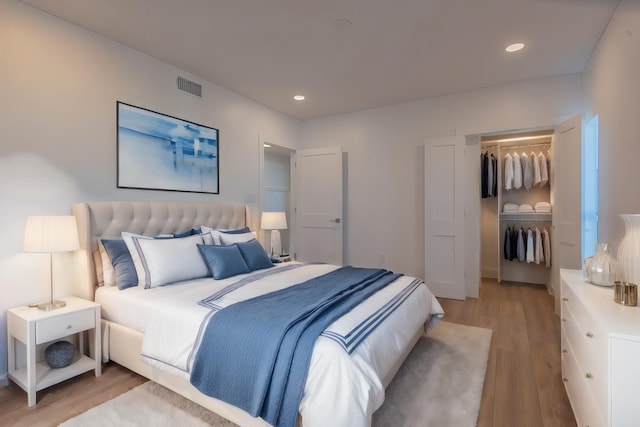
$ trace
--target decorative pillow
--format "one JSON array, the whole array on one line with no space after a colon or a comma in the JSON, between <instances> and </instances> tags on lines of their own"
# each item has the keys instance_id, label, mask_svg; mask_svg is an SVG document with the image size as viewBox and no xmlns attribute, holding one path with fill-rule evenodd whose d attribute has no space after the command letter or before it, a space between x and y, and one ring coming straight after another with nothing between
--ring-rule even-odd
<instances>
[{"instance_id":1,"label":"decorative pillow","mask_svg":"<svg viewBox=\"0 0 640 427\"><path fill-rule=\"evenodd\" d=\"M197 229L191 229L181 233L173 233L173 237L174 237L178 238L192 236L190 235L202 234L202 230L199 228Z\"/></svg>"},{"instance_id":2,"label":"decorative pillow","mask_svg":"<svg viewBox=\"0 0 640 427\"><path fill-rule=\"evenodd\" d=\"M197 245L203 244L203 238L199 234L188 237L167 239L153 239L133 237L134 244L138 250L144 278L143 284L145 288L152 288L180 281L204 277L208 276L208 269L198 251Z\"/></svg>"},{"instance_id":3,"label":"decorative pillow","mask_svg":"<svg viewBox=\"0 0 640 427\"><path fill-rule=\"evenodd\" d=\"M245 233L230 234L226 233L220 233L219 238L220 236L220 241L222 245L231 245L235 243L241 243L250 241L256 239L256 235L252 232L247 232Z\"/></svg>"},{"instance_id":4,"label":"decorative pillow","mask_svg":"<svg viewBox=\"0 0 640 427\"><path fill-rule=\"evenodd\" d=\"M239 274L248 273L251 271L247 265L237 245L229 246L203 245L198 245L198 249L210 272L214 279L219 280Z\"/></svg>"},{"instance_id":5,"label":"decorative pillow","mask_svg":"<svg viewBox=\"0 0 640 427\"><path fill-rule=\"evenodd\" d=\"M114 271L114 284L118 286L119 289L125 289L131 287L137 286L138 282L137 275L133 261L124 240L118 239L102 239L100 242L108 255L109 260L107 263L111 266ZM106 281L104 286L108 286Z\"/></svg>"},{"instance_id":6,"label":"decorative pillow","mask_svg":"<svg viewBox=\"0 0 640 427\"><path fill-rule=\"evenodd\" d=\"M240 234L251 233L250 229L247 227L240 229L226 230L228 229L213 229L206 226L202 226L200 230L204 233L210 233L213 238L213 245L223 245L220 235L224 234ZM256 238L255 234L253 237Z\"/></svg>"},{"instance_id":7,"label":"decorative pillow","mask_svg":"<svg viewBox=\"0 0 640 427\"><path fill-rule=\"evenodd\" d=\"M247 265L251 270L251 271L268 268L273 266L273 264L262 246L258 240L254 239L244 243L238 243L237 245Z\"/></svg>"}]
</instances>

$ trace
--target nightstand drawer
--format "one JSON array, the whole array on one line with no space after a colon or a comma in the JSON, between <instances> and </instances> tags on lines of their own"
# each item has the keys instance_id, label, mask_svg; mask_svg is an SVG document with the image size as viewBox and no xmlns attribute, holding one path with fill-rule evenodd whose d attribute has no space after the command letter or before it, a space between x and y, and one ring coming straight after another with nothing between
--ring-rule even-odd
<instances>
[{"instance_id":1,"label":"nightstand drawer","mask_svg":"<svg viewBox=\"0 0 640 427\"><path fill-rule=\"evenodd\" d=\"M86 330L91 329L95 327L95 310L91 309L45 319L41 320L36 323L36 344L39 344L50 341Z\"/></svg>"}]
</instances>

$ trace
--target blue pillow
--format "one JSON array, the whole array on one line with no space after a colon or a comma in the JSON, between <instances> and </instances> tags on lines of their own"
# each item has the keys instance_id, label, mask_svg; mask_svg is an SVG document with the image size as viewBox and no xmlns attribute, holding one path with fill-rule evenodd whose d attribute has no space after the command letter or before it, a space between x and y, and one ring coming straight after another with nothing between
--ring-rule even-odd
<instances>
[{"instance_id":1,"label":"blue pillow","mask_svg":"<svg viewBox=\"0 0 640 427\"><path fill-rule=\"evenodd\" d=\"M255 239L248 242L236 243L246 263L251 270L251 271L268 268L274 265L260 243Z\"/></svg>"},{"instance_id":2,"label":"blue pillow","mask_svg":"<svg viewBox=\"0 0 640 427\"><path fill-rule=\"evenodd\" d=\"M192 235L201 234L202 234L202 232L200 228L196 229L191 229L184 232L179 233L175 233L174 232L173 237L178 238L187 237Z\"/></svg>"},{"instance_id":3,"label":"blue pillow","mask_svg":"<svg viewBox=\"0 0 640 427\"><path fill-rule=\"evenodd\" d=\"M239 249L236 245L230 246L200 245L199 243L198 248L210 272L214 279L219 280L239 274L248 273L251 271L247 265Z\"/></svg>"},{"instance_id":4,"label":"blue pillow","mask_svg":"<svg viewBox=\"0 0 640 427\"><path fill-rule=\"evenodd\" d=\"M121 239L102 239L101 241L114 268L116 285L120 289L125 289L131 287L137 286L138 282L138 278L133 261L125 242Z\"/></svg>"},{"instance_id":5,"label":"blue pillow","mask_svg":"<svg viewBox=\"0 0 640 427\"><path fill-rule=\"evenodd\" d=\"M227 230L218 230L219 232L227 234L238 234L249 233L250 231L249 227L246 227L241 229Z\"/></svg>"}]
</instances>

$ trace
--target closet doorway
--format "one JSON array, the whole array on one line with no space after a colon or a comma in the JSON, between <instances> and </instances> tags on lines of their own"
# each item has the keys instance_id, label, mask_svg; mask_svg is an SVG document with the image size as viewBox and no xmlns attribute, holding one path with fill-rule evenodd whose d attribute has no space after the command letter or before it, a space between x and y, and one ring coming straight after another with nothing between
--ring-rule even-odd
<instances>
[{"instance_id":1,"label":"closet doorway","mask_svg":"<svg viewBox=\"0 0 640 427\"><path fill-rule=\"evenodd\" d=\"M552 279L551 256L553 232L552 211L553 192L551 178L553 163L552 148L554 129L530 132L482 136L481 141L481 216L481 275L485 278L492 278L501 281L510 281L549 285Z\"/></svg>"}]
</instances>

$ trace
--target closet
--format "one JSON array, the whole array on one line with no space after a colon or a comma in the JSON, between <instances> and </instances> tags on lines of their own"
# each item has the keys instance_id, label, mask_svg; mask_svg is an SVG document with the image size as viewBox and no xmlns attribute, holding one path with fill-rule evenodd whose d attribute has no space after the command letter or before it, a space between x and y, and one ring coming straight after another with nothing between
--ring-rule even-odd
<instances>
[{"instance_id":1,"label":"closet","mask_svg":"<svg viewBox=\"0 0 640 427\"><path fill-rule=\"evenodd\" d=\"M516 134L485 136L481 138L481 187L479 196L481 200L481 273L483 277L495 278L499 281L513 281L548 285L551 279L552 221L553 216L551 181L553 130Z\"/></svg>"}]
</instances>

